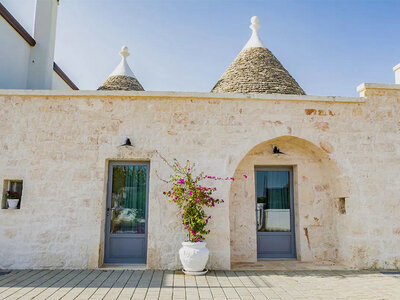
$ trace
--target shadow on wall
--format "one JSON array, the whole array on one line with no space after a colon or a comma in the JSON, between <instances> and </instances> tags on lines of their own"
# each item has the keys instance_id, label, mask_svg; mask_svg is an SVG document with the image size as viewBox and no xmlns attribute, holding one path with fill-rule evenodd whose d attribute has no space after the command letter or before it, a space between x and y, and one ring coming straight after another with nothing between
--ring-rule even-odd
<instances>
[{"instance_id":1,"label":"shadow on wall","mask_svg":"<svg viewBox=\"0 0 400 300\"><path fill-rule=\"evenodd\" d=\"M338 225L337 219L341 213L337 208L339 200L348 189L337 165L333 162L328 153L307 140L291 136L283 136L260 143L249 151L240 162L235 171L234 177L240 177L244 174L248 174L248 180L239 180L232 183L229 198L231 257L231 262L257 262L256 206L254 169L258 166L292 166L294 175L294 201L297 259L303 261L329 261L338 262L342 260L340 248L339 233L342 227ZM275 144L284 154L273 154L272 148Z\"/></svg>"}]
</instances>

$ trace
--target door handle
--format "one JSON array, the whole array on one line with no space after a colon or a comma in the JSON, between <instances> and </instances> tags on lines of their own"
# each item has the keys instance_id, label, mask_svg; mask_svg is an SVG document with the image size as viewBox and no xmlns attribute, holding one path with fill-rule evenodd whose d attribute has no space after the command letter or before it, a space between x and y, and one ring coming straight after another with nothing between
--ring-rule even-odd
<instances>
[{"instance_id":1,"label":"door handle","mask_svg":"<svg viewBox=\"0 0 400 300\"><path fill-rule=\"evenodd\" d=\"M107 208L106 211L106 216L109 216L110 215L110 211L115 210L114 208Z\"/></svg>"}]
</instances>

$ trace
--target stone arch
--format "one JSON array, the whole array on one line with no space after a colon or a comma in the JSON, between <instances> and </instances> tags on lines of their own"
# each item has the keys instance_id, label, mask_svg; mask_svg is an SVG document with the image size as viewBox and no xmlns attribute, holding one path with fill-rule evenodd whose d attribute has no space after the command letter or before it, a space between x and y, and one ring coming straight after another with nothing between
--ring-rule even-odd
<instances>
[{"instance_id":1,"label":"stone arch","mask_svg":"<svg viewBox=\"0 0 400 300\"><path fill-rule=\"evenodd\" d=\"M339 251L337 224L339 198L346 196L347 189L338 166L330 157L328 153L311 142L301 138L290 136L281 136L261 143L252 148L241 160L234 173L235 178L243 178L243 173L249 177L245 180L237 180L232 183L229 195L230 241L231 247L231 262L257 262L257 242L255 204L255 189L254 166L292 166L294 178L295 226L297 258L302 261L338 261ZM284 154L278 156L272 153L272 145L277 145Z\"/></svg>"}]
</instances>

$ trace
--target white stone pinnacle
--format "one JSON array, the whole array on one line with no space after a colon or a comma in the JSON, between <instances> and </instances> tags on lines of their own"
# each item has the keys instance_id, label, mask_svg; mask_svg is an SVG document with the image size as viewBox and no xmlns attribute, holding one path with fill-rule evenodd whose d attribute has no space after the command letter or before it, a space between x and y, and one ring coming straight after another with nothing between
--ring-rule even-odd
<instances>
[{"instance_id":1,"label":"white stone pinnacle","mask_svg":"<svg viewBox=\"0 0 400 300\"><path fill-rule=\"evenodd\" d=\"M127 58L130 54L128 50L128 47L124 46L121 49L120 54L122 58L120 63L110 75L110 77L113 76L121 75L123 76L127 76L131 77L136 78L134 74L130 68L127 62Z\"/></svg>"},{"instance_id":2,"label":"white stone pinnacle","mask_svg":"<svg viewBox=\"0 0 400 300\"><path fill-rule=\"evenodd\" d=\"M251 19L251 24L248 28L252 29L252 34L249 40L242 50L243 52L243 50L255 47L260 47L264 48L264 46L261 40L258 35L258 29L260 28L258 16L253 16Z\"/></svg>"},{"instance_id":3,"label":"white stone pinnacle","mask_svg":"<svg viewBox=\"0 0 400 300\"><path fill-rule=\"evenodd\" d=\"M128 47L124 46L121 48L120 54L123 58L127 58L130 54L128 50Z\"/></svg>"}]
</instances>

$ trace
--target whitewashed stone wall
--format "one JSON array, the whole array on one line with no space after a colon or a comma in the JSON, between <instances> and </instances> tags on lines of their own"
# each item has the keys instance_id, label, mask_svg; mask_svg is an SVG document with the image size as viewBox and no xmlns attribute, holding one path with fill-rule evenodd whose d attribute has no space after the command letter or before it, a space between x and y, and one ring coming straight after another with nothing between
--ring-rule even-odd
<instances>
[{"instance_id":1,"label":"whitewashed stone wall","mask_svg":"<svg viewBox=\"0 0 400 300\"><path fill-rule=\"evenodd\" d=\"M211 233L206 239L212 254L208 267L215 269L229 269L231 261L252 261L256 259L254 203L254 164L279 165L293 165L295 170L296 239L298 259L305 261L334 261L361 268L377 267L400 268L400 186L398 176L400 172L400 85L371 86L365 85L362 92L363 98L343 98L271 95L259 96L183 93L131 92L98 92L0 91L0 186L6 179L23 179L24 184L21 210L0 210L0 268L96 268L102 264L107 170L108 161L120 159L150 161L148 268L179 268L177 252L184 237L175 206L169 204L162 194L166 187L159 177L168 177L170 170L162 161L157 152L169 159L190 160L207 173L224 177L249 173L249 179L220 184L218 194L227 201L212 212ZM270 147L273 142L288 154L278 157L272 156ZM346 197L346 215L339 214L337 204L339 197ZM119 147L126 135L130 137L135 147L127 149Z\"/></svg>"}]
</instances>

